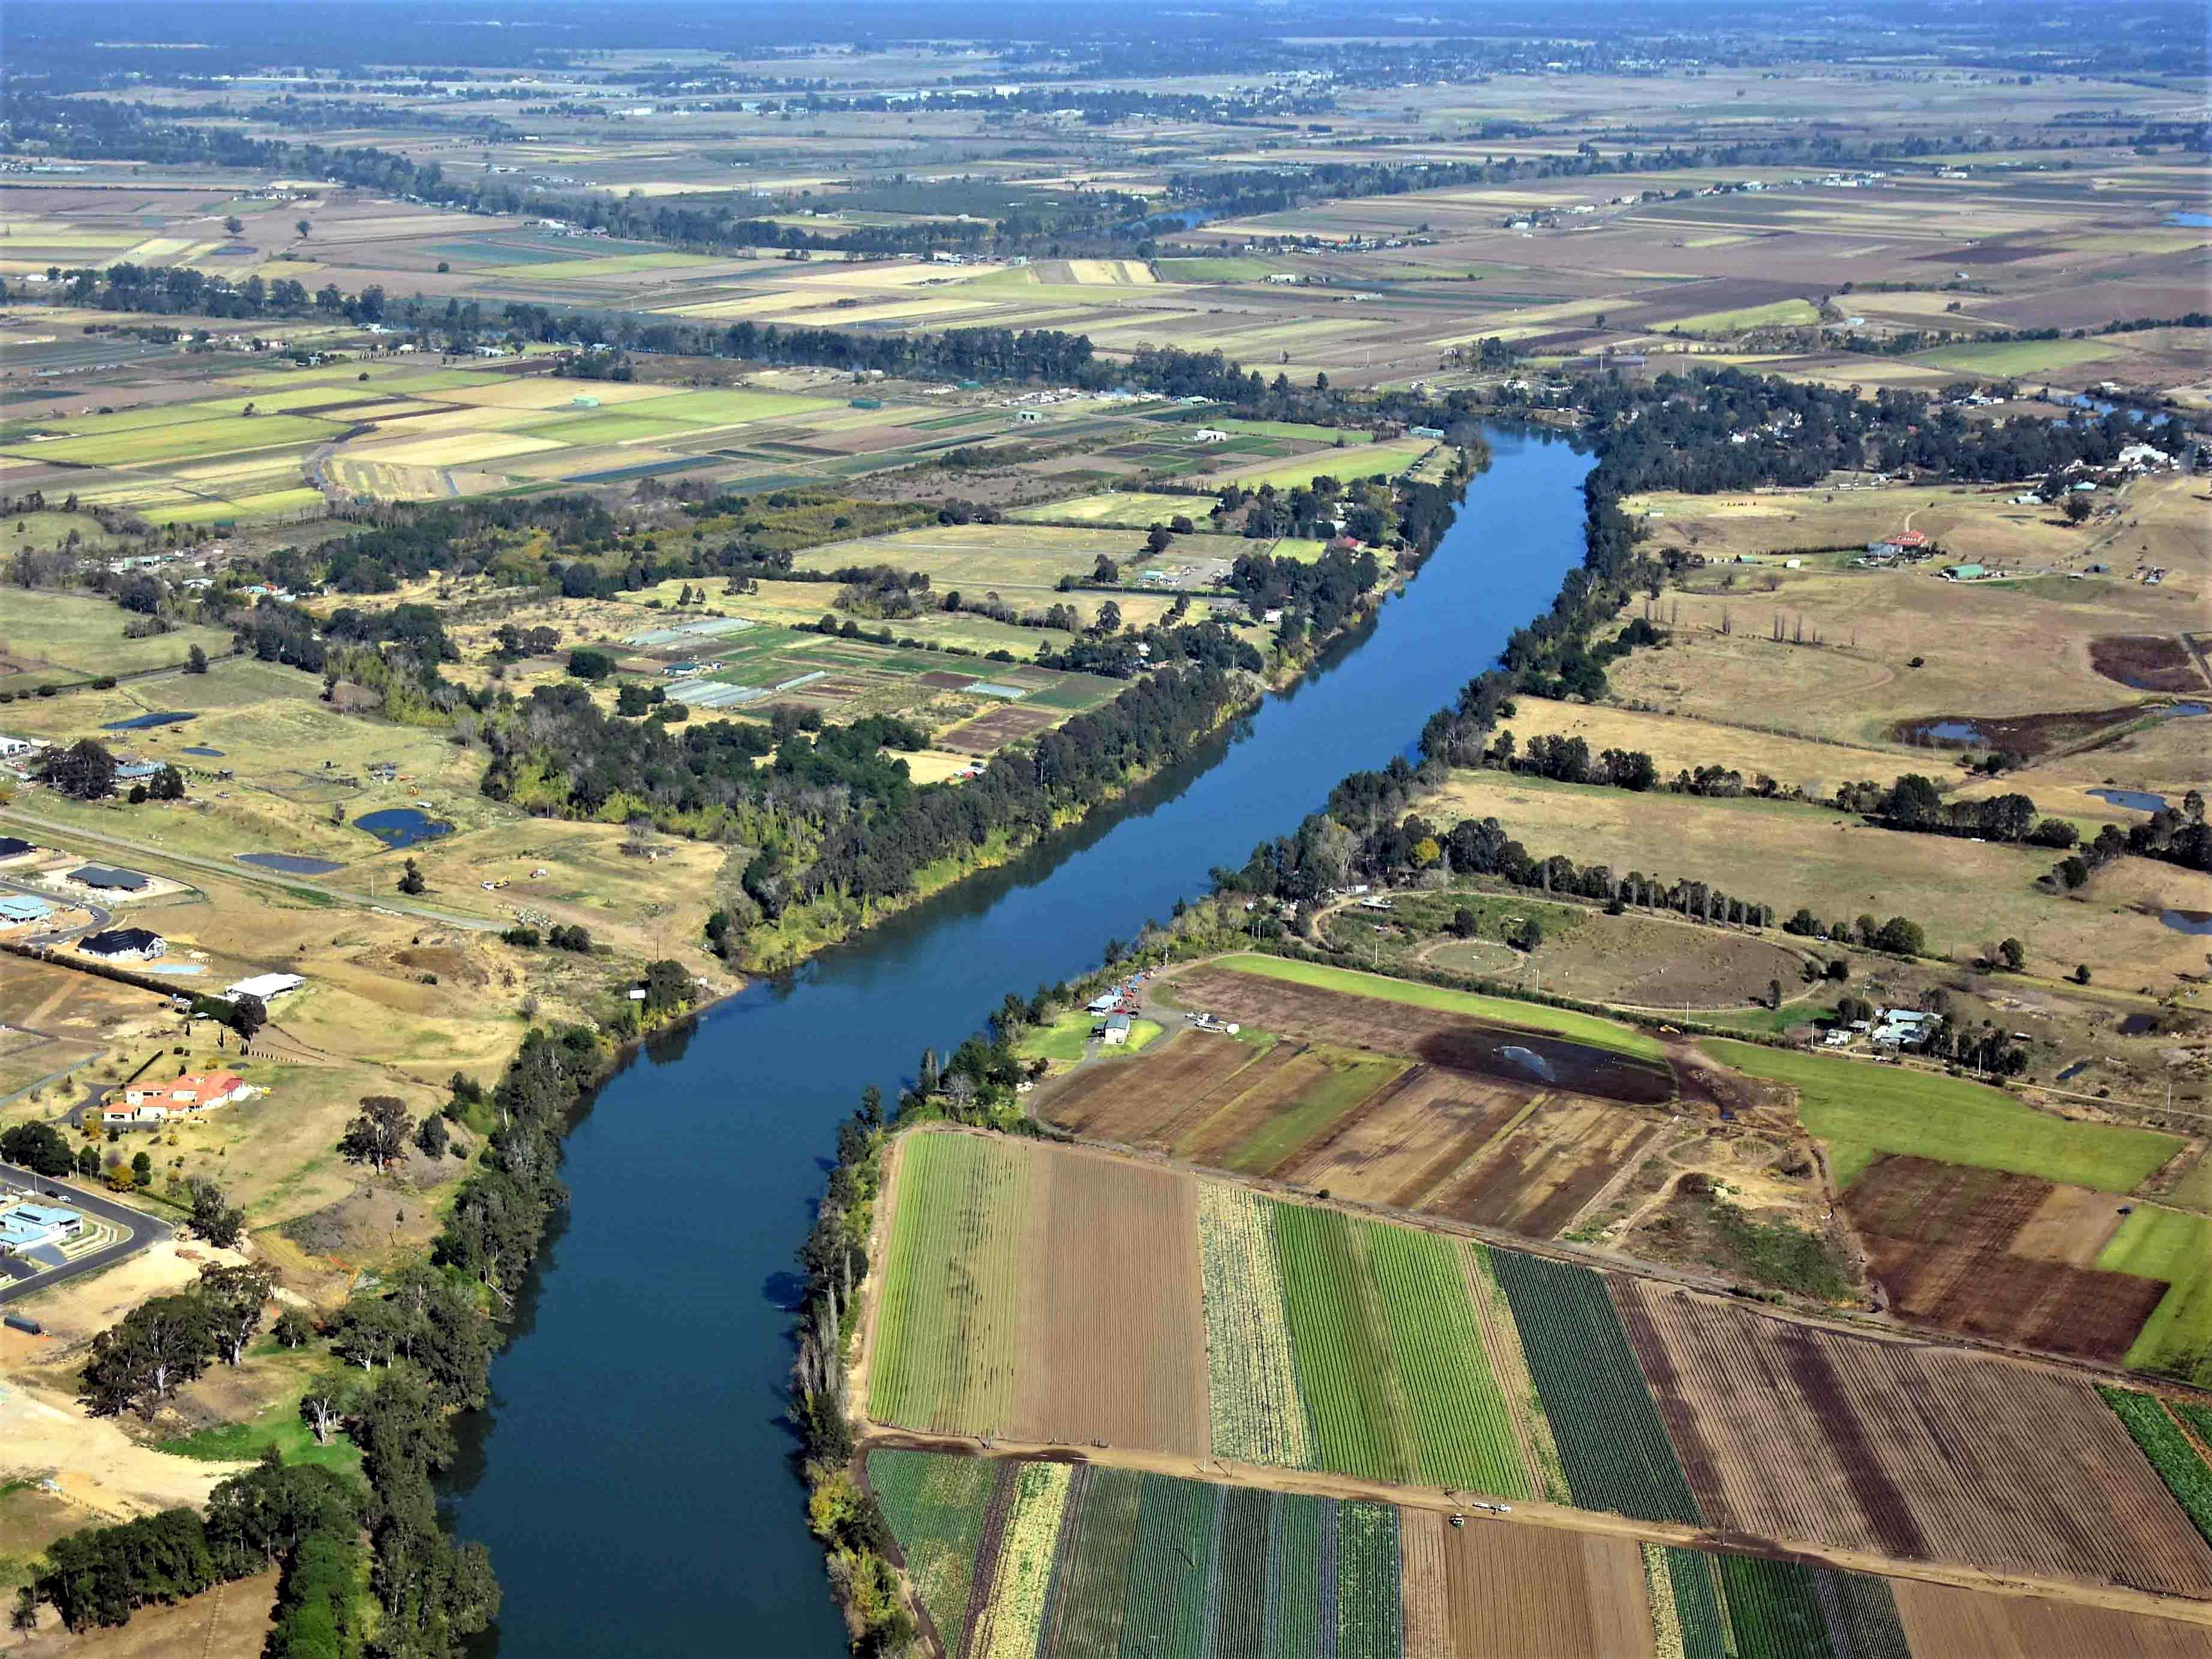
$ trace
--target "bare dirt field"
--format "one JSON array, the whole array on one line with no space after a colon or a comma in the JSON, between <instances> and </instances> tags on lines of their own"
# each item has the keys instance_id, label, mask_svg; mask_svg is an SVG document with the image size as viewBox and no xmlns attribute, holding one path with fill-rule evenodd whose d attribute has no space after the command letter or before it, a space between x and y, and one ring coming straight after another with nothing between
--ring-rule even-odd
<instances>
[{"instance_id":1,"label":"bare dirt field","mask_svg":"<svg viewBox=\"0 0 2212 1659\"><path fill-rule=\"evenodd\" d=\"M1523 1110L1531 1093L1445 1069L1417 1064L1401 1075L1395 1086L1377 1093L1269 1172L1274 1178L1330 1192L1337 1196L1413 1209L1427 1208L1433 1195Z\"/></svg>"},{"instance_id":2,"label":"bare dirt field","mask_svg":"<svg viewBox=\"0 0 2212 1659\"><path fill-rule=\"evenodd\" d=\"M1901 1317L1976 1335L1990 1336L2061 1354L2119 1364L2167 1289L2166 1281L2097 1269L2092 1264L2120 1224L2119 1204L2112 1196L1999 1172L1972 1169L1910 1157L1885 1156L1854 1181L1843 1201L1867 1246L1869 1271Z\"/></svg>"},{"instance_id":3,"label":"bare dirt field","mask_svg":"<svg viewBox=\"0 0 2212 1659\"><path fill-rule=\"evenodd\" d=\"M1026 1361L1018 1366L1013 1434L1026 1440L1142 1445L1203 1459L1211 1450L1202 1287L1198 1252L1197 1182L1190 1174L1035 1147L1029 1178L1034 1188L1024 1243L1024 1273L1018 1341Z\"/></svg>"},{"instance_id":4,"label":"bare dirt field","mask_svg":"<svg viewBox=\"0 0 2212 1659\"><path fill-rule=\"evenodd\" d=\"M1425 1208L1468 1223L1502 1227L1534 1238L1550 1238L1569 1226L1618 1172L1635 1165L1660 1129L1656 1122L1609 1103L1544 1097L1532 1116L1480 1154L1467 1169L1437 1191Z\"/></svg>"},{"instance_id":5,"label":"bare dirt field","mask_svg":"<svg viewBox=\"0 0 2212 1659\"><path fill-rule=\"evenodd\" d=\"M1133 1145L1160 1144L1160 1132L1197 1104L1212 1098L1255 1059L1253 1049L1224 1035L1184 1029L1133 1064L1096 1065L1080 1069L1054 1088L1036 1107L1039 1115L1074 1134Z\"/></svg>"},{"instance_id":6,"label":"bare dirt field","mask_svg":"<svg viewBox=\"0 0 2212 1659\"><path fill-rule=\"evenodd\" d=\"M1774 1539L1796 1538L1915 1560L1971 1561L1995 1569L2103 1581L2202 1599L2212 1595L2212 1549L2197 1535L2116 1418L2086 1381L2008 1359L1815 1329L1644 1281L1615 1278L1613 1296L1700 1508L1713 1526Z\"/></svg>"},{"instance_id":7,"label":"bare dirt field","mask_svg":"<svg viewBox=\"0 0 2212 1659\"><path fill-rule=\"evenodd\" d=\"M2099 1656L2100 1659L2212 1659L2212 1629L2130 1612L2036 1597L2009 1595L1899 1578L1893 1583L1898 1612L1909 1643L1915 1655L1942 1655L1947 1659L2045 1659L2061 1655Z\"/></svg>"},{"instance_id":8,"label":"bare dirt field","mask_svg":"<svg viewBox=\"0 0 2212 1659\"><path fill-rule=\"evenodd\" d=\"M1400 1511L1401 1574L1408 1652L1440 1659L1485 1659L1507 1654L1545 1655L1547 1659L1638 1659L1655 1651L1639 1553L1632 1541L1534 1528L1474 1523L1458 1529L1435 1511L1407 1509Z\"/></svg>"}]
</instances>

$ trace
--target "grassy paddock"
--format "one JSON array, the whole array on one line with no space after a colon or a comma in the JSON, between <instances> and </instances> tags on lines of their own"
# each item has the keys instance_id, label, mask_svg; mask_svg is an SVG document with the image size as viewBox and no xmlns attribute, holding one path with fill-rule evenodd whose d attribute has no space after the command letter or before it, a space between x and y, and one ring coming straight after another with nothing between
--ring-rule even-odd
<instances>
[{"instance_id":1,"label":"grassy paddock","mask_svg":"<svg viewBox=\"0 0 2212 1659\"><path fill-rule=\"evenodd\" d=\"M1473 1019L1546 1032L1600 1048L1643 1059L1663 1060L1663 1048L1656 1038L1596 1017L1571 1010L1387 978L1267 955L1237 954L1218 958L1216 966L1249 973L1466 1016Z\"/></svg>"},{"instance_id":2,"label":"grassy paddock","mask_svg":"<svg viewBox=\"0 0 2212 1659\"><path fill-rule=\"evenodd\" d=\"M1715 1058L1751 1075L1791 1085L1798 1090L1800 1117L1813 1134L1828 1142L1837 1186L1846 1187L1875 1156L1892 1153L2018 1173L2113 1193L2130 1193L2181 1147L2180 1138L2151 1130L2069 1121L2040 1113L2000 1090L1949 1076L1709 1038L1700 1045Z\"/></svg>"}]
</instances>

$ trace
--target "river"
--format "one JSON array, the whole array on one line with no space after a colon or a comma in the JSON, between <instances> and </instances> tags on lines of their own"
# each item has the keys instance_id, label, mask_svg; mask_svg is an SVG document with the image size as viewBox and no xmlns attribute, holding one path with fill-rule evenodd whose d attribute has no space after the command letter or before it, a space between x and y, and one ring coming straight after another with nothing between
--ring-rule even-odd
<instances>
[{"instance_id":1,"label":"river","mask_svg":"<svg viewBox=\"0 0 2212 1659\"><path fill-rule=\"evenodd\" d=\"M949 1050L1014 989L1024 993L1094 966L1109 937L1131 938L1267 837L1290 831L1346 773L1410 751L1426 717L1493 659L1511 631L1547 608L1582 550L1583 454L1547 435L1502 429L1451 530L1410 587L1304 678L1107 813L810 962L786 980L758 983L653 1044L607 1082L567 1142L570 1206L524 1296L513 1341L492 1367L493 1406L464 1424L464 1453L443 1493L458 1531L489 1544L506 1599L497 1632L478 1650L515 1659L615 1655L838 1656L846 1646L788 1460L793 1443L781 1422L795 1256L825 1178L834 1128L871 1081L892 1094L927 1044Z\"/></svg>"}]
</instances>

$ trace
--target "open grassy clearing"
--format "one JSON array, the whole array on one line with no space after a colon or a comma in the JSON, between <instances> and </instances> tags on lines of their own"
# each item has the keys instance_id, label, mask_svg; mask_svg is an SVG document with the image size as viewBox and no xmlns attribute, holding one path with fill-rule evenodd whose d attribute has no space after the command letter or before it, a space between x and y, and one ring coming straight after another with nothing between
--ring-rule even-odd
<instances>
[{"instance_id":1,"label":"open grassy clearing","mask_svg":"<svg viewBox=\"0 0 2212 1659\"><path fill-rule=\"evenodd\" d=\"M2035 887L2053 862L2045 851L1883 830L1816 807L1746 799L1717 799L1565 785L1487 772L1458 772L1425 809L1438 820L1492 817L1533 852L1676 879L1704 880L1730 893L1773 905L1783 917L1803 905L1825 921L1905 914L1924 927L1931 953L1956 960L1989 953L2006 935L2024 941L2030 972L2054 977L2086 963L2099 980L2133 987L2202 966L2190 936L2160 924L2160 908L2212 909L2212 876L2133 858L2118 859L2081 898L2057 898Z\"/></svg>"},{"instance_id":2,"label":"open grassy clearing","mask_svg":"<svg viewBox=\"0 0 2212 1659\"><path fill-rule=\"evenodd\" d=\"M1716 337L1740 335L1758 328L1806 326L1820 321L1820 312L1812 302L1801 299L1787 299L1762 305L1727 311L1699 313L1671 320L1664 325L1669 331Z\"/></svg>"},{"instance_id":3,"label":"open grassy clearing","mask_svg":"<svg viewBox=\"0 0 2212 1659\"><path fill-rule=\"evenodd\" d=\"M1371 442L1347 435L1342 446L1314 451L1290 460L1228 468L1205 475L1194 481L1211 487L1231 482L1255 490L1270 484L1279 491L1309 484L1313 477L1325 475L1346 481L1381 475L1395 476L1418 463L1436 446L1431 440L1416 439Z\"/></svg>"},{"instance_id":4,"label":"open grassy clearing","mask_svg":"<svg viewBox=\"0 0 2212 1659\"><path fill-rule=\"evenodd\" d=\"M1237 954L1218 958L1215 966L1437 1011L1464 1014L1473 1020L1510 1024L1556 1033L1583 1044L1648 1060L1661 1060L1664 1050L1656 1037L1581 1013L1264 955Z\"/></svg>"},{"instance_id":5,"label":"open grassy clearing","mask_svg":"<svg viewBox=\"0 0 2212 1659\"><path fill-rule=\"evenodd\" d=\"M1757 1076L1790 1084L1798 1091L1801 1119L1828 1145L1837 1185L1845 1188L1874 1157L1890 1152L2040 1177L2050 1181L2122 1194L2131 1192L2182 1147L2181 1137L2126 1126L2074 1122L2038 1111L1997 1089L1938 1075L1709 1038L1700 1044L1717 1060Z\"/></svg>"},{"instance_id":6,"label":"open grassy clearing","mask_svg":"<svg viewBox=\"0 0 2212 1659\"><path fill-rule=\"evenodd\" d=\"M104 596L19 588L9 592L4 615L0 615L0 691L26 692L43 684L70 684L103 675L131 674L183 664L191 647L197 645L212 658L228 653L231 639L222 630L187 624L141 639L125 639L123 631L133 616ZM15 727L15 708L0 716L0 726Z\"/></svg>"},{"instance_id":7,"label":"open grassy clearing","mask_svg":"<svg viewBox=\"0 0 2212 1659\"><path fill-rule=\"evenodd\" d=\"M2201 1215L2145 1205L2136 1207L2096 1261L2100 1268L2167 1281L2172 1287L2146 1323L2126 1359L2130 1367L2212 1387L2212 1224Z\"/></svg>"}]
</instances>

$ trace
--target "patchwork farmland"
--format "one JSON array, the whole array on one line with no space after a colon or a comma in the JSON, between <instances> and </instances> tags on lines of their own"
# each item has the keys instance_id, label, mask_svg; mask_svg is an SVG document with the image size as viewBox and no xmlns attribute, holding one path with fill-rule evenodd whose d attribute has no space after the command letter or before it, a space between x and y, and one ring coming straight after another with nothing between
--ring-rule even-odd
<instances>
[{"instance_id":1,"label":"patchwork farmland","mask_svg":"<svg viewBox=\"0 0 2212 1659\"><path fill-rule=\"evenodd\" d=\"M866 1455L865 1470L943 1653L953 1659L1008 1653L1058 1656L1422 1656L1424 1659L1485 1659L1538 1653L1550 1659L2010 1659L2062 1653L2193 1659L2212 1655L2212 1630L2142 1614L1881 1577L1825 1566L1475 1518L1456 1526L1443 1511L1206 1481L1090 1462L1037 1462L878 1445Z\"/></svg>"},{"instance_id":2,"label":"patchwork farmland","mask_svg":"<svg viewBox=\"0 0 2212 1659\"><path fill-rule=\"evenodd\" d=\"M2212 1552L2089 1382L2041 1365L1815 1326L1680 1288L1300 1202L1087 1148L924 1129L897 1142L864 1366L866 1416L883 1429L1216 1461L1218 1465L1553 1503L1778 1545L2212 1601Z\"/></svg>"}]
</instances>

